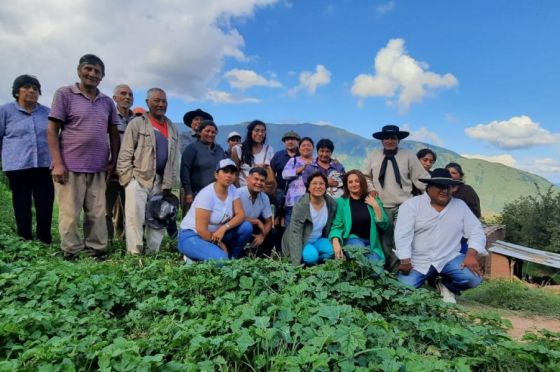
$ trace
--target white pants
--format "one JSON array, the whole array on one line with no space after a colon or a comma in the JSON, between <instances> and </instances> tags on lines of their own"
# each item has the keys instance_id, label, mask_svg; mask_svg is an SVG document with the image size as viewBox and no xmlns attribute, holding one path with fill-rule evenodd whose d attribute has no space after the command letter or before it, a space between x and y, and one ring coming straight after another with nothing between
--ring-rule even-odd
<instances>
[{"instance_id":1,"label":"white pants","mask_svg":"<svg viewBox=\"0 0 560 372\"><path fill-rule=\"evenodd\" d=\"M146 188L141 185L134 178L125 186L125 224L127 252L134 255L158 253L160 245L166 231L166 229L153 229L145 224L145 212L148 198L153 195L161 191L162 179L158 174L151 189ZM146 249L144 252L143 239L143 234L144 230L146 239Z\"/></svg>"}]
</instances>

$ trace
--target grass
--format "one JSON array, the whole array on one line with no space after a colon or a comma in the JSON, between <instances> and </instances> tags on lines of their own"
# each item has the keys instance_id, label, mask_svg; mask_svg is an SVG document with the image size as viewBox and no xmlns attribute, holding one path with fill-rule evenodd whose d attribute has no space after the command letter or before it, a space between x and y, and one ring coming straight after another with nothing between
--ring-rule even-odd
<instances>
[{"instance_id":1,"label":"grass","mask_svg":"<svg viewBox=\"0 0 560 372\"><path fill-rule=\"evenodd\" d=\"M560 295L548 292L540 288L532 288L521 282L515 281L499 280L494 280L483 282L479 287L465 292L464 297L469 300L477 302L481 304L495 308L504 309L523 312L531 314L560 318Z\"/></svg>"}]
</instances>

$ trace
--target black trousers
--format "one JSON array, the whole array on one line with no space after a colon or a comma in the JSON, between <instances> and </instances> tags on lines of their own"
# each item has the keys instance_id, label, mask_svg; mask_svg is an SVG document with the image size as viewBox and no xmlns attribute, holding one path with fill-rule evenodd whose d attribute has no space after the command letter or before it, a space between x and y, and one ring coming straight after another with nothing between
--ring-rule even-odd
<instances>
[{"instance_id":1,"label":"black trousers","mask_svg":"<svg viewBox=\"0 0 560 372\"><path fill-rule=\"evenodd\" d=\"M5 172L8 179L12 193L13 206L16 222L18 235L24 239L29 240L33 239L32 228L32 200L34 204L36 215L36 238L49 245L52 240L51 230L54 195L54 186L49 168L30 168L21 170L7 171Z\"/></svg>"}]
</instances>

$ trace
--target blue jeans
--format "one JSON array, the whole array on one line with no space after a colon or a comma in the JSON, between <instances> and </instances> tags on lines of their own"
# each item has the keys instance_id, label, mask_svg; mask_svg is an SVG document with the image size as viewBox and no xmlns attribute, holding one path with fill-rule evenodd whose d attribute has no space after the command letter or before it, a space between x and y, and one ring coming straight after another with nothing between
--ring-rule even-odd
<instances>
[{"instance_id":1,"label":"blue jeans","mask_svg":"<svg viewBox=\"0 0 560 372\"><path fill-rule=\"evenodd\" d=\"M460 254L445 265L439 274L433 266L431 266L427 274L422 274L413 269L408 275L399 274L398 277L399 281L405 284L418 288L428 279L438 276L438 275L442 277L442 283L451 291L456 294L460 293L460 291L476 287L481 283L482 279L474 274L469 268L461 268L461 264L464 262L465 256L464 254Z\"/></svg>"},{"instance_id":2,"label":"blue jeans","mask_svg":"<svg viewBox=\"0 0 560 372\"><path fill-rule=\"evenodd\" d=\"M328 259L332 259L334 256L334 251L332 246L330 242L327 238L320 238L312 242L308 242L304 247L302 253L302 257L303 263L309 265L313 265L319 262L319 260L324 261Z\"/></svg>"},{"instance_id":3,"label":"blue jeans","mask_svg":"<svg viewBox=\"0 0 560 372\"><path fill-rule=\"evenodd\" d=\"M354 237L344 240L344 246L355 246L366 247L370 247L370 241L366 239ZM369 259L371 261L377 262L382 260L380 256L378 254L371 252L368 253L364 256Z\"/></svg>"},{"instance_id":4,"label":"blue jeans","mask_svg":"<svg viewBox=\"0 0 560 372\"><path fill-rule=\"evenodd\" d=\"M216 245L203 239L193 230L181 230L178 236L178 250L184 255L195 261L218 260L224 260L238 258L242 257L244 252L243 249L252 236L253 228L249 222L245 221L238 226L227 231L222 240L224 244L228 247L229 255Z\"/></svg>"}]
</instances>

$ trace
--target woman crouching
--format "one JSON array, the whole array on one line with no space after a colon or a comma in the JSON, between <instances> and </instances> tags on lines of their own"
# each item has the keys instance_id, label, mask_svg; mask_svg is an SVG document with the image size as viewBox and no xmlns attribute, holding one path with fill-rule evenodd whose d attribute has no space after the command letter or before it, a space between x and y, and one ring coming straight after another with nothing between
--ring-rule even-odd
<instances>
[{"instance_id":1,"label":"woman crouching","mask_svg":"<svg viewBox=\"0 0 560 372\"><path fill-rule=\"evenodd\" d=\"M383 252L378 232L378 229L386 230L390 225L388 217L378 196L375 197L368 195L366 179L362 172L355 170L350 170L343 178L343 187L344 193L342 197L337 199L337 210L329 236L331 240L335 254L337 257L342 255L342 245L347 246L354 246L369 247L369 253L365 255L371 260L384 262L385 258Z\"/></svg>"},{"instance_id":2,"label":"woman crouching","mask_svg":"<svg viewBox=\"0 0 560 372\"><path fill-rule=\"evenodd\" d=\"M334 250L328 238L333 219L336 212L336 203L334 199L326 194L328 181L327 177L322 172L314 172L308 177L306 186L307 192L293 207L291 221L282 239L282 250L285 255L289 255L293 264L298 265L302 262L307 265L312 265L317 263L334 257Z\"/></svg>"},{"instance_id":3,"label":"woman crouching","mask_svg":"<svg viewBox=\"0 0 560 372\"><path fill-rule=\"evenodd\" d=\"M181 229L178 238L178 250L187 257L195 261L216 260L224 260L242 257L244 247L251 237L253 229L251 224L244 220L243 208L235 187L233 183L237 175L238 169L235 163L230 159L223 159L218 163L215 174L216 181L203 188L196 196L190 209L180 225Z\"/></svg>"}]
</instances>

